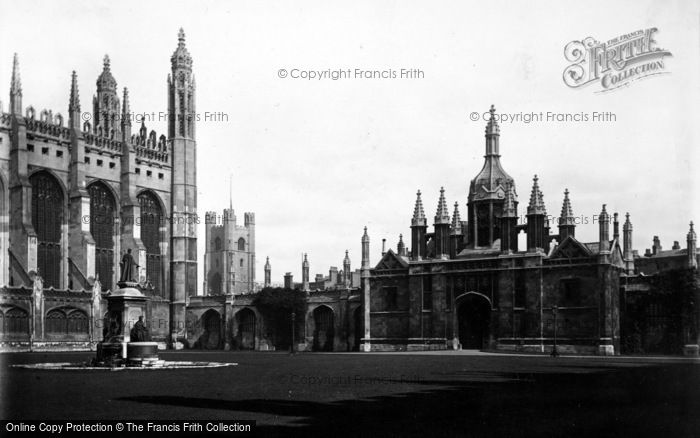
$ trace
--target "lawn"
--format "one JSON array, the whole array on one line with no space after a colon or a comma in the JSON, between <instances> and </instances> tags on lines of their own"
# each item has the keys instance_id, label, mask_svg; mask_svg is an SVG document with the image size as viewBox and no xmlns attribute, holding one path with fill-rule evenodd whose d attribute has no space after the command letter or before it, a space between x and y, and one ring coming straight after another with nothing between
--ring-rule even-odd
<instances>
[{"instance_id":1,"label":"lawn","mask_svg":"<svg viewBox=\"0 0 700 438\"><path fill-rule=\"evenodd\" d=\"M12 420L32 419L37 420L221 419L256 420L261 436L315 435L394 436L418 435L431 436L697 436L700 432L700 361L676 359L588 358L533 356L456 354L296 354L252 352L187 352L161 352L165 360L236 362L237 366L220 368L144 371L47 371L10 368L11 364L45 362L78 362L90 359L92 353L36 353L0 354L1 418Z\"/></svg>"}]
</instances>

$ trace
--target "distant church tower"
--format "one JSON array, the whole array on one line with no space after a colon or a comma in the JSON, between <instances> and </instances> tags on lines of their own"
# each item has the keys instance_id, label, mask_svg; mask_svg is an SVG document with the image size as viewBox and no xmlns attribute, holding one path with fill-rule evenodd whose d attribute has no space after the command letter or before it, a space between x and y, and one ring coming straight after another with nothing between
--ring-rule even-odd
<instances>
[{"instance_id":1,"label":"distant church tower","mask_svg":"<svg viewBox=\"0 0 700 438\"><path fill-rule=\"evenodd\" d=\"M185 45L185 34L181 28L178 37L178 46L171 58L171 73L168 77L168 148L172 157L171 206L171 264L170 268L171 286L171 332L183 331L185 327L185 309L187 297L197 294L197 246L196 231L197 211L195 118L195 81L192 72L192 59Z\"/></svg>"},{"instance_id":2,"label":"distant church tower","mask_svg":"<svg viewBox=\"0 0 700 438\"><path fill-rule=\"evenodd\" d=\"M234 210L231 205L228 209L224 209L222 217L211 211L206 213L205 220L205 246L204 269L206 280L205 295L237 294L247 294L255 291L255 215L251 212L244 213L244 222L243 226L238 225ZM264 269L267 277L269 265L269 257Z\"/></svg>"}]
</instances>

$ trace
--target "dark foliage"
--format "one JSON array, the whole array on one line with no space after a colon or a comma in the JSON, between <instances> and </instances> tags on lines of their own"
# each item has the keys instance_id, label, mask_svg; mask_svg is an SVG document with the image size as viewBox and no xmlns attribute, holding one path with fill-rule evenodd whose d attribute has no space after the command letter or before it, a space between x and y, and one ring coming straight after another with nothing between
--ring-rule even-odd
<instances>
[{"instance_id":1,"label":"dark foliage","mask_svg":"<svg viewBox=\"0 0 700 438\"><path fill-rule=\"evenodd\" d=\"M277 349L289 348L291 344L291 336L292 314L295 313L295 339L297 342L301 339L303 332L303 325L307 301L306 294L302 291L280 288L265 288L256 295L253 301L253 305L258 309L264 319L271 338Z\"/></svg>"},{"instance_id":2,"label":"dark foliage","mask_svg":"<svg viewBox=\"0 0 700 438\"><path fill-rule=\"evenodd\" d=\"M627 353L643 353L680 354L684 344L697 337L697 329L694 318L700 287L696 271L687 269L674 269L656 275L650 279L651 290L643 292L628 292L624 298L626 303L622 316L622 337L623 351Z\"/></svg>"}]
</instances>

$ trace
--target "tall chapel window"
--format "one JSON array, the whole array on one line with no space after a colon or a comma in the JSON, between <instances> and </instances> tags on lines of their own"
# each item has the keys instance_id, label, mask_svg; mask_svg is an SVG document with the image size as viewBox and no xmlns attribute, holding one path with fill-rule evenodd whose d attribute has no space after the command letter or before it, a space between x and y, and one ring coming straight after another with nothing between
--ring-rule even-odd
<instances>
[{"instance_id":1,"label":"tall chapel window","mask_svg":"<svg viewBox=\"0 0 700 438\"><path fill-rule=\"evenodd\" d=\"M146 275L148 280L154 288L154 295L163 295L161 266L162 268L161 239L160 227L162 219L162 210L158 201L151 192L146 191L138 195L138 199L141 211L141 239L146 249Z\"/></svg>"},{"instance_id":2,"label":"tall chapel window","mask_svg":"<svg viewBox=\"0 0 700 438\"><path fill-rule=\"evenodd\" d=\"M103 290L109 290L113 288L114 256L115 214L116 206L115 200L111 192L104 183L99 182L89 185L88 191L90 196L90 231L95 243L95 271L98 276Z\"/></svg>"},{"instance_id":3,"label":"tall chapel window","mask_svg":"<svg viewBox=\"0 0 700 438\"><path fill-rule=\"evenodd\" d=\"M57 180L47 172L40 172L30 176L30 183L32 187L32 224L37 234L37 264L39 273L43 280L44 287L60 288L61 238L61 228L63 220L63 209L64 197L63 192Z\"/></svg>"}]
</instances>

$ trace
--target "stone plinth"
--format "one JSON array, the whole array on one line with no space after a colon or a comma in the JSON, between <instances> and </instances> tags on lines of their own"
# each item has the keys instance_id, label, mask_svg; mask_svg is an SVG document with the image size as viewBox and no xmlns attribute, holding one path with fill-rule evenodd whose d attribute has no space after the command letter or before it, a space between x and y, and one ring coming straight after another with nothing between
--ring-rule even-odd
<instances>
[{"instance_id":1,"label":"stone plinth","mask_svg":"<svg viewBox=\"0 0 700 438\"><path fill-rule=\"evenodd\" d=\"M101 342L97 344L96 357L97 362L103 363L104 362L111 362L122 357L123 348L122 343L116 342L112 343Z\"/></svg>"},{"instance_id":2,"label":"stone plinth","mask_svg":"<svg viewBox=\"0 0 700 438\"><path fill-rule=\"evenodd\" d=\"M117 357L123 359L127 359L127 349L130 339L130 330L138 320L140 316L146 316L146 302L148 298L137 289L138 284L131 282L118 282L119 288L114 291L107 297L108 305L108 319L104 339L97 347L97 360L100 362Z\"/></svg>"},{"instance_id":3,"label":"stone plinth","mask_svg":"<svg viewBox=\"0 0 700 438\"><path fill-rule=\"evenodd\" d=\"M128 342L127 345L127 358L129 361L149 359L158 359L158 342Z\"/></svg>"},{"instance_id":4,"label":"stone plinth","mask_svg":"<svg viewBox=\"0 0 700 438\"><path fill-rule=\"evenodd\" d=\"M133 326L138 320L140 316L146 317L146 302L148 298L139 291L136 287L136 283L125 282L119 284L120 288L111 293L107 298L108 302L109 326L105 342L130 342L130 331Z\"/></svg>"}]
</instances>

